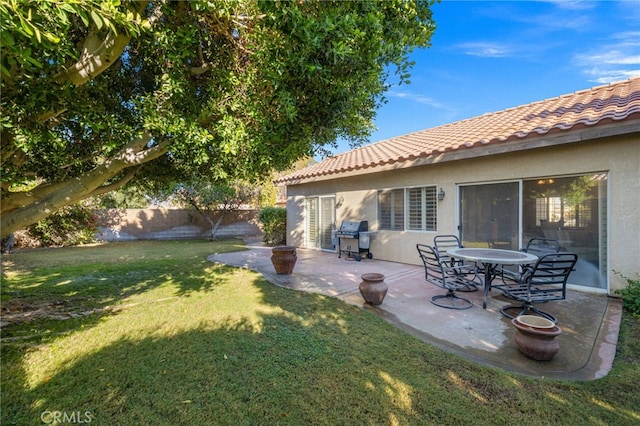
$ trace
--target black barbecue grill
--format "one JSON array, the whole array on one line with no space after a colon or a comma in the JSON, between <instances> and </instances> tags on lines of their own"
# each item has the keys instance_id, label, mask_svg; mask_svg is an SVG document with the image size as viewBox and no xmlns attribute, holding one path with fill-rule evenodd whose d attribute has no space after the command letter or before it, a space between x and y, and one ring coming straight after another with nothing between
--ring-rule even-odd
<instances>
[{"instance_id":1,"label":"black barbecue grill","mask_svg":"<svg viewBox=\"0 0 640 426\"><path fill-rule=\"evenodd\" d=\"M371 232L368 231L368 221L343 221L341 226L336 233L336 237L338 238L338 253L340 258L343 253L346 253L348 258L355 258L356 261L361 261L363 252L369 260L373 258L372 254L369 249L370 245Z\"/></svg>"}]
</instances>

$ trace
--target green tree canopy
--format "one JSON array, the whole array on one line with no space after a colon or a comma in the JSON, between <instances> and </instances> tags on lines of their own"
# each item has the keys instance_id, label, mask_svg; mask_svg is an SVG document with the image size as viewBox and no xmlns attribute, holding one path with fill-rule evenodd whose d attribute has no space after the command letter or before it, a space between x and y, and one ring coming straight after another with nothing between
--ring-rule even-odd
<instances>
[{"instance_id":1,"label":"green tree canopy","mask_svg":"<svg viewBox=\"0 0 640 426\"><path fill-rule=\"evenodd\" d=\"M98 0L1 0L2 149L2 234L6 234L42 219L63 206L116 189L132 181L147 187L180 181L195 173L213 181L250 178L287 167L300 157L312 155L339 138L357 142L367 139L377 109L389 84L388 68L395 71L401 84L409 78L409 52L416 47L426 47L435 28L430 9L432 1L270 1L226 0L181 2Z\"/></svg>"}]
</instances>

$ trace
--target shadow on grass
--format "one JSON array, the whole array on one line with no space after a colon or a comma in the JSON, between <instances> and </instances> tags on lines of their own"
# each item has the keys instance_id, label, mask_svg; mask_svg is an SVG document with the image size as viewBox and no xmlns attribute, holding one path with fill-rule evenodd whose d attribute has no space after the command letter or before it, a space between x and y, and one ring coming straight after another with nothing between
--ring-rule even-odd
<instances>
[{"instance_id":1,"label":"shadow on grass","mask_svg":"<svg viewBox=\"0 0 640 426\"><path fill-rule=\"evenodd\" d=\"M205 258L214 250L220 252L242 249L237 240L230 240L213 243L205 241L141 241L90 246L27 250L3 257L3 284L1 291L3 322L3 334L10 336L15 332L5 326L50 319L67 319L92 314L112 315L132 304L153 302L154 299L188 295L195 292L210 291L223 282L231 268L210 263ZM73 325L72 321L65 326Z\"/></svg>"},{"instance_id":2,"label":"shadow on grass","mask_svg":"<svg viewBox=\"0 0 640 426\"><path fill-rule=\"evenodd\" d=\"M236 311L211 319L217 308L205 309L226 294L212 290L191 305L182 305L196 300L195 296L170 305L158 305L158 326L136 335L130 331L95 350L81 348L47 373L35 374L25 361L31 357L47 363L59 347L85 341L80 329L71 340L61 336L45 347L27 348L15 346L3 352L3 364L11 366L10 380L4 371L2 424L41 424L43 415L89 416L93 424L332 424L538 424L562 422L581 424L631 424L635 414L623 401L603 399L596 387L559 383L553 385L480 367L434 348L404 334L372 314L330 298L275 287L261 279L255 279L246 286L257 291L260 301L258 308L244 309L239 298ZM189 316L174 320L182 310L192 311L195 321L191 327L179 329ZM136 319L135 313L129 318L118 318L126 323ZM109 323L117 318L103 318L100 323Z\"/></svg>"},{"instance_id":3,"label":"shadow on grass","mask_svg":"<svg viewBox=\"0 0 640 426\"><path fill-rule=\"evenodd\" d=\"M37 423L43 413L59 412L89 414L97 424L215 424L323 423L368 418L377 423L388 421L387 412L403 420L409 416L411 396L381 373L382 352L366 346L367 330L350 330L363 326L341 319L349 314L367 315L347 306L340 309L320 296L289 295L301 311L262 315L258 322L249 319L233 318L213 323L202 322L194 329L168 336L156 335L138 339L122 338L95 353L84 354L53 375L35 379L27 370L17 372L4 399L9 402L3 411L3 424ZM388 389L397 393L398 403L410 405L395 407L387 393ZM17 364L27 353L13 353ZM344 338L352 334L353 343L346 346ZM284 294L287 290L275 289L276 293Z\"/></svg>"}]
</instances>

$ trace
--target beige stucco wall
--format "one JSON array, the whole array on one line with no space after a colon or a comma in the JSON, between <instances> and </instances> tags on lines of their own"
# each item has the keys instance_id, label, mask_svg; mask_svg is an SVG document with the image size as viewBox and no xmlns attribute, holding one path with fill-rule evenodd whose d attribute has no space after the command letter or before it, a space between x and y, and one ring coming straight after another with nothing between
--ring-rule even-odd
<instances>
[{"instance_id":1,"label":"beige stucco wall","mask_svg":"<svg viewBox=\"0 0 640 426\"><path fill-rule=\"evenodd\" d=\"M475 158L444 162L377 173L362 174L346 178L325 180L304 184L288 186L288 244L304 247L304 199L309 196L336 195L336 223L338 227L343 220L368 219L370 230L378 230L376 194L377 189L415 186L436 185L447 193L445 199L438 203L438 232L394 231L379 231L371 241L371 251L376 259L413 264L420 264L415 247L416 243L432 244L435 234L457 234L458 214L458 185L463 184L602 172L608 172L609 230L608 262L610 290L625 287L626 281L610 271L614 270L628 277L637 277L640 272L640 137L637 133L629 136L555 146Z\"/></svg>"}]
</instances>

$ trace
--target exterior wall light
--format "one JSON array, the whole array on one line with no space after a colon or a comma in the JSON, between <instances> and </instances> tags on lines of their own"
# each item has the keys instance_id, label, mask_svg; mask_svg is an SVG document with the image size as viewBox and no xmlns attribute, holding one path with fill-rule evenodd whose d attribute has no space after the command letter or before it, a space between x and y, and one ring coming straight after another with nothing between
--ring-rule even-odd
<instances>
[{"instance_id":1,"label":"exterior wall light","mask_svg":"<svg viewBox=\"0 0 640 426\"><path fill-rule=\"evenodd\" d=\"M438 194L438 200L441 201L445 198L445 192L441 187L440 190Z\"/></svg>"}]
</instances>

